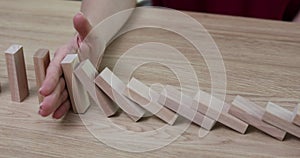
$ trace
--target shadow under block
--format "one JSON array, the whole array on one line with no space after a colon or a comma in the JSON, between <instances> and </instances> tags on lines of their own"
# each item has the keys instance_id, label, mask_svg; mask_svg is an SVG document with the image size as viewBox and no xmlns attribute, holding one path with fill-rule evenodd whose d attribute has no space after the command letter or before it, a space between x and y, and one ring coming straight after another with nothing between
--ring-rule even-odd
<instances>
[{"instance_id":1,"label":"shadow under block","mask_svg":"<svg viewBox=\"0 0 300 158\"><path fill-rule=\"evenodd\" d=\"M170 125L174 124L178 116L177 114L176 114L172 111L166 108L157 102L159 98L159 93L158 93L147 86L138 80L134 78L132 78L130 82L127 84L127 88L124 92L126 96L135 102L142 107L156 116Z\"/></svg>"},{"instance_id":2,"label":"shadow under block","mask_svg":"<svg viewBox=\"0 0 300 158\"><path fill-rule=\"evenodd\" d=\"M12 45L12 46L8 48L5 52L8 76L9 81L9 85L11 93L11 97L12 101L21 102L29 95L28 83L27 78L25 63L24 59L23 48L21 45Z\"/></svg>"},{"instance_id":3,"label":"shadow under block","mask_svg":"<svg viewBox=\"0 0 300 158\"><path fill-rule=\"evenodd\" d=\"M245 133L248 127L248 124L241 120L235 117L228 113L228 111L230 107L230 105L223 101L205 92L200 90L196 95L193 100L193 103L192 108L205 115L221 123L226 126L243 134Z\"/></svg>"},{"instance_id":4,"label":"shadow under block","mask_svg":"<svg viewBox=\"0 0 300 158\"><path fill-rule=\"evenodd\" d=\"M107 68L106 68L96 77L95 82L117 105L133 120L136 121L143 117L146 111L138 105L129 99L125 96L123 94L126 88L126 85L115 75Z\"/></svg>"},{"instance_id":5,"label":"shadow under block","mask_svg":"<svg viewBox=\"0 0 300 158\"><path fill-rule=\"evenodd\" d=\"M267 104L266 111L263 116L263 121L267 122L289 133L299 138L300 138L300 127L292 123L294 116L293 112L290 111L271 102L270 102Z\"/></svg>"},{"instance_id":6,"label":"shadow under block","mask_svg":"<svg viewBox=\"0 0 300 158\"><path fill-rule=\"evenodd\" d=\"M95 85L94 80L98 73L98 72L89 60L84 60L86 61L81 62L75 70L74 72L77 78L83 86L86 91L88 92L91 97L95 102L102 110L104 114L108 117L113 116L118 110L118 106L116 106L110 98L102 92L100 88Z\"/></svg>"},{"instance_id":7,"label":"shadow under block","mask_svg":"<svg viewBox=\"0 0 300 158\"><path fill-rule=\"evenodd\" d=\"M36 51L33 57L34 65L36 80L36 84L38 89L40 88L44 80L45 80L46 74L47 69L50 63L50 54L48 49L40 49ZM39 94L38 95L39 102L40 104L43 100L43 96Z\"/></svg>"},{"instance_id":8,"label":"shadow under block","mask_svg":"<svg viewBox=\"0 0 300 158\"><path fill-rule=\"evenodd\" d=\"M293 123L299 126L300 126L300 105L299 103L295 109L294 114L294 116Z\"/></svg>"},{"instance_id":9,"label":"shadow under block","mask_svg":"<svg viewBox=\"0 0 300 158\"><path fill-rule=\"evenodd\" d=\"M262 121L264 113L265 113L265 109L257 105L249 100L244 98L240 96L237 96L232 103L232 105L229 110L229 113L233 115L251 125L269 135L279 140L283 140L286 134L286 132L278 128L267 123Z\"/></svg>"},{"instance_id":10,"label":"shadow under block","mask_svg":"<svg viewBox=\"0 0 300 158\"><path fill-rule=\"evenodd\" d=\"M206 116L191 108L193 100L192 98L178 91L174 88L171 86L167 85L164 89L160 95L158 102L163 105L180 115L198 125L205 129L210 130L212 129L216 122L216 121ZM173 90L175 89L176 91Z\"/></svg>"},{"instance_id":11,"label":"shadow under block","mask_svg":"<svg viewBox=\"0 0 300 158\"><path fill-rule=\"evenodd\" d=\"M73 72L79 64L79 59L77 54L68 54L63 60L61 63L62 69L63 69L64 77L66 81L66 84L73 111L73 112L78 114L82 114L86 112L90 105L90 102L89 97L87 93L88 92L84 90L82 85L79 81L75 76Z\"/></svg>"}]
</instances>

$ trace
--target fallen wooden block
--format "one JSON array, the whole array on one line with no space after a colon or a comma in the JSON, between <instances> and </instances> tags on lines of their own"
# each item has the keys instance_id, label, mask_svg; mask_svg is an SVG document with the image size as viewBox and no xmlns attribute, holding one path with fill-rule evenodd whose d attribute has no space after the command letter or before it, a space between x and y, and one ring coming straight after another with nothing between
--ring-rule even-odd
<instances>
[{"instance_id":1,"label":"fallen wooden block","mask_svg":"<svg viewBox=\"0 0 300 158\"><path fill-rule=\"evenodd\" d=\"M29 95L28 83L27 78L25 63L24 59L23 48L21 45L13 45L7 49L5 53L7 68L9 82L9 86L10 88L12 101L21 102Z\"/></svg>"},{"instance_id":2,"label":"fallen wooden block","mask_svg":"<svg viewBox=\"0 0 300 158\"><path fill-rule=\"evenodd\" d=\"M286 132L265 122L262 121L263 116L265 112L265 109L246 99L240 96L237 96L232 103L232 105L229 110L229 113L233 115L258 129L271 136L280 140L283 140L286 134Z\"/></svg>"},{"instance_id":3,"label":"fallen wooden block","mask_svg":"<svg viewBox=\"0 0 300 158\"><path fill-rule=\"evenodd\" d=\"M113 116L118 110L118 107L113 103L111 99L110 99L95 85L94 80L98 73L98 72L89 60L84 60L86 61L81 62L78 66L74 72L76 76L79 80L83 86L86 91L88 92L91 97L95 102L102 110L107 117Z\"/></svg>"},{"instance_id":4,"label":"fallen wooden block","mask_svg":"<svg viewBox=\"0 0 300 158\"><path fill-rule=\"evenodd\" d=\"M167 85L160 95L158 102L163 105L180 115L205 129L210 130L212 129L216 122L216 121L206 116L191 108L193 100L192 98L178 91L174 88L171 86Z\"/></svg>"},{"instance_id":5,"label":"fallen wooden block","mask_svg":"<svg viewBox=\"0 0 300 158\"><path fill-rule=\"evenodd\" d=\"M196 95L193 100L193 103L192 108L205 115L221 123L226 126L235 130L243 134L247 131L248 124L233 116L228 113L228 111L230 107L230 105L209 94L205 92L200 90Z\"/></svg>"},{"instance_id":6,"label":"fallen wooden block","mask_svg":"<svg viewBox=\"0 0 300 158\"><path fill-rule=\"evenodd\" d=\"M126 89L126 85L116 76L107 68L105 68L96 78L94 82L121 108L129 117L135 121L137 121L144 116L145 112L145 110L143 109L138 105L123 95L123 93Z\"/></svg>"},{"instance_id":7,"label":"fallen wooden block","mask_svg":"<svg viewBox=\"0 0 300 158\"><path fill-rule=\"evenodd\" d=\"M147 86L141 82L134 78L132 78L128 84L126 89L124 92L125 95L132 100L142 107L156 116L170 125L174 124L178 116L177 114L176 114L172 111L164 107L160 104L157 102L159 98L159 93L158 93Z\"/></svg>"},{"instance_id":8,"label":"fallen wooden block","mask_svg":"<svg viewBox=\"0 0 300 158\"><path fill-rule=\"evenodd\" d=\"M294 115L293 113L294 116L293 123L299 126L300 126L300 104L298 104L294 111Z\"/></svg>"},{"instance_id":9,"label":"fallen wooden block","mask_svg":"<svg viewBox=\"0 0 300 158\"><path fill-rule=\"evenodd\" d=\"M292 123L294 117L293 112L290 111L271 102L270 102L267 104L266 111L263 116L263 121L267 122L289 133L299 138L300 138L300 127L299 127Z\"/></svg>"},{"instance_id":10,"label":"fallen wooden block","mask_svg":"<svg viewBox=\"0 0 300 158\"><path fill-rule=\"evenodd\" d=\"M87 93L88 92L84 90L83 86L80 82L75 76L73 72L79 64L79 59L77 54L68 54L63 60L61 63L68 92L72 107L74 113L81 114L85 113L89 107L90 106L90 102L89 97Z\"/></svg>"},{"instance_id":11,"label":"fallen wooden block","mask_svg":"<svg viewBox=\"0 0 300 158\"><path fill-rule=\"evenodd\" d=\"M37 88L40 88L44 80L45 80L46 74L47 69L50 63L50 54L48 49L40 49L36 51L33 57L34 65L36 80L36 84ZM38 95L39 102L40 104L43 100L43 96L39 94Z\"/></svg>"}]
</instances>

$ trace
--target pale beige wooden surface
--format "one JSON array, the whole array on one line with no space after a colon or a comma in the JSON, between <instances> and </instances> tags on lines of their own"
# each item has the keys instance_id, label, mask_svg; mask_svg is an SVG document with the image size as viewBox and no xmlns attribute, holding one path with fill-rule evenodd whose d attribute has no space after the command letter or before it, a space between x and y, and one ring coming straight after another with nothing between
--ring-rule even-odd
<instances>
[{"instance_id":1,"label":"pale beige wooden surface","mask_svg":"<svg viewBox=\"0 0 300 158\"><path fill-rule=\"evenodd\" d=\"M74 33L72 26L72 16L79 10L80 2L50 0L0 0L0 49L3 53L12 44L22 44L25 52L30 92L30 96L22 103L11 102L6 69L4 53L0 54L0 81L3 89L0 95L0 157L146 157L257 157L300 157L300 140L289 135L282 143L253 128L249 128L246 135L242 135L219 124L204 138L198 138L198 127L193 125L176 141L168 146L157 150L140 154L124 152L111 148L96 140L87 130L77 115L70 113L62 120L45 119L38 116L38 101L36 91L34 70L32 56L38 48L50 48L52 55L56 48L68 41ZM280 22L191 13L191 15L199 20L208 30L212 35L222 53L227 71L228 88L226 101L231 102L236 95L241 95L253 101L263 107L269 101L282 105L292 110L300 100L300 25ZM112 67L120 55L129 48L140 43L152 41L166 43L174 46L184 53L193 64L198 73L201 88L209 93L210 85L210 79L207 68L193 47L181 37L173 33L161 30L144 29L131 32L118 39L109 47L103 60L102 67L108 66ZM163 67L152 64L147 64L136 71L133 76L147 84L159 82L164 84L179 85L173 74ZM129 130L140 130L147 131L165 124L154 117L135 124L122 112L118 117L110 119L115 123ZM192 87L186 86L186 92L193 94ZM141 57L137 57L128 61L130 64ZM120 143L126 143L126 140L120 140ZM121 79L123 74L117 74Z\"/></svg>"}]
</instances>

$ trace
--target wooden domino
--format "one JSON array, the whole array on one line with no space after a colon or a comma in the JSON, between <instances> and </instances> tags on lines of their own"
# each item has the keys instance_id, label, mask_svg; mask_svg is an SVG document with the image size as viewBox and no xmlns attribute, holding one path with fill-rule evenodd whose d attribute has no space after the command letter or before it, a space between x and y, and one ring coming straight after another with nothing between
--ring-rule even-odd
<instances>
[{"instance_id":1,"label":"wooden domino","mask_svg":"<svg viewBox=\"0 0 300 158\"><path fill-rule=\"evenodd\" d=\"M86 112L90 105L90 102L89 97L87 93L84 89L83 86L75 76L73 72L79 64L79 59L77 54L69 54L68 53L61 63L68 92L72 107L73 112L78 114L82 114Z\"/></svg>"},{"instance_id":2,"label":"wooden domino","mask_svg":"<svg viewBox=\"0 0 300 158\"><path fill-rule=\"evenodd\" d=\"M232 103L232 105L229 110L229 113L242 120L258 129L271 136L277 139L282 140L283 140L286 134L286 132L278 128L263 121L262 121L264 113L265 113L265 109L257 105L249 100L244 98L240 96L237 96Z\"/></svg>"},{"instance_id":3,"label":"wooden domino","mask_svg":"<svg viewBox=\"0 0 300 158\"><path fill-rule=\"evenodd\" d=\"M28 83L27 78L25 63L23 51L23 47L20 45L12 45L12 46L8 48L5 52L5 53L7 68L9 82L9 86L10 88L12 101L21 102L29 95Z\"/></svg>"},{"instance_id":4,"label":"wooden domino","mask_svg":"<svg viewBox=\"0 0 300 158\"><path fill-rule=\"evenodd\" d=\"M267 122L289 133L299 138L300 138L300 127L292 123L294 117L293 112L290 111L271 102L270 102L267 104L266 111L263 116L263 121Z\"/></svg>"},{"instance_id":5,"label":"wooden domino","mask_svg":"<svg viewBox=\"0 0 300 158\"><path fill-rule=\"evenodd\" d=\"M300 104L298 104L294 111L294 114L293 123L299 126L300 126Z\"/></svg>"},{"instance_id":6,"label":"wooden domino","mask_svg":"<svg viewBox=\"0 0 300 158\"><path fill-rule=\"evenodd\" d=\"M216 122L216 121L206 116L191 108L193 102L192 98L178 91L174 88L171 86L167 85L164 89L160 95L158 102L161 104L166 106L166 107L180 115L205 129L210 130L212 129ZM176 91L173 90L175 89Z\"/></svg>"},{"instance_id":7,"label":"wooden domino","mask_svg":"<svg viewBox=\"0 0 300 158\"><path fill-rule=\"evenodd\" d=\"M138 80L134 78L133 77L127 85L127 89L124 91L126 96L135 102L142 107L156 116L170 125L174 124L178 116L177 114L176 114L172 111L166 108L157 102L159 98L159 93L158 93L147 86Z\"/></svg>"},{"instance_id":8,"label":"wooden domino","mask_svg":"<svg viewBox=\"0 0 300 158\"><path fill-rule=\"evenodd\" d=\"M48 49L40 49L36 51L33 57L35 73L36 78L36 82L37 88L40 88L44 80L45 80L46 74L47 69L50 63L50 54ZM43 100L43 96L39 94L38 95L39 102L40 104Z\"/></svg>"},{"instance_id":9,"label":"wooden domino","mask_svg":"<svg viewBox=\"0 0 300 158\"><path fill-rule=\"evenodd\" d=\"M84 89L88 92L91 97L95 102L102 110L107 117L113 116L118 111L118 107L113 103L111 99L106 96L100 88L95 85L94 80L98 73L98 72L91 62L88 60L84 60L86 61L81 62L75 70L74 72L76 76L79 80L82 85L83 85Z\"/></svg>"},{"instance_id":10,"label":"wooden domino","mask_svg":"<svg viewBox=\"0 0 300 158\"><path fill-rule=\"evenodd\" d=\"M245 133L248 127L248 124L233 116L228 113L228 111L230 107L230 105L211 95L205 92L200 90L196 95L193 100L193 104L192 108L205 115L221 123L226 126L239 132L243 134Z\"/></svg>"},{"instance_id":11,"label":"wooden domino","mask_svg":"<svg viewBox=\"0 0 300 158\"><path fill-rule=\"evenodd\" d=\"M115 103L119 105L119 106L132 120L137 121L144 116L145 112L145 110L135 103L127 98L127 97L123 95L123 93L126 89L126 85L115 75L107 68L106 68L96 77L95 82Z\"/></svg>"}]
</instances>

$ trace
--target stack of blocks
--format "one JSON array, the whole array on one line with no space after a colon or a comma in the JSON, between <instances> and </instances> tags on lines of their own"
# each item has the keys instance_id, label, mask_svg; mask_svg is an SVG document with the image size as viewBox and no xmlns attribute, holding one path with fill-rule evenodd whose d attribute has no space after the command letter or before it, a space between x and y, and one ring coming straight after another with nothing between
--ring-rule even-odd
<instances>
[{"instance_id":1,"label":"stack of blocks","mask_svg":"<svg viewBox=\"0 0 300 158\"><path fill-rule=\"evenodd\" d=\"M184 94L172 86L166 85L161 93L155 91L137 79L132 78L127 85L106 67L100 74L96 69L91 62L87 60L80 62L77 54L70 54L65 57L61 63L72 107L74 113L83 114L87 111L91 104L89 95L102 110L104 114L108 117L114 116L120 107L133 121L138 121L144 116L147 111L171 126L176 124L176 120L180 116L207 130L211 130L214 126L216 121L244 135L249 125L250 125L279 140L283 140L287 132L288 133L300 138L300 103L292 112L282 107L271 102L268 103L266 108L261 107L247 99L238 95L231 104L226 103L218 98L200 90L193 98ZM21 102L29 95L28 84L23 49L22 45L13 45L5 51L5 54L12 101ZM37 87L40 87L46 76L46 72L50 62L49 50L45 49L39 49L33 56ZM43 97L38 95L39 102L43 102Z\"/></svg>"}]
</instances>

